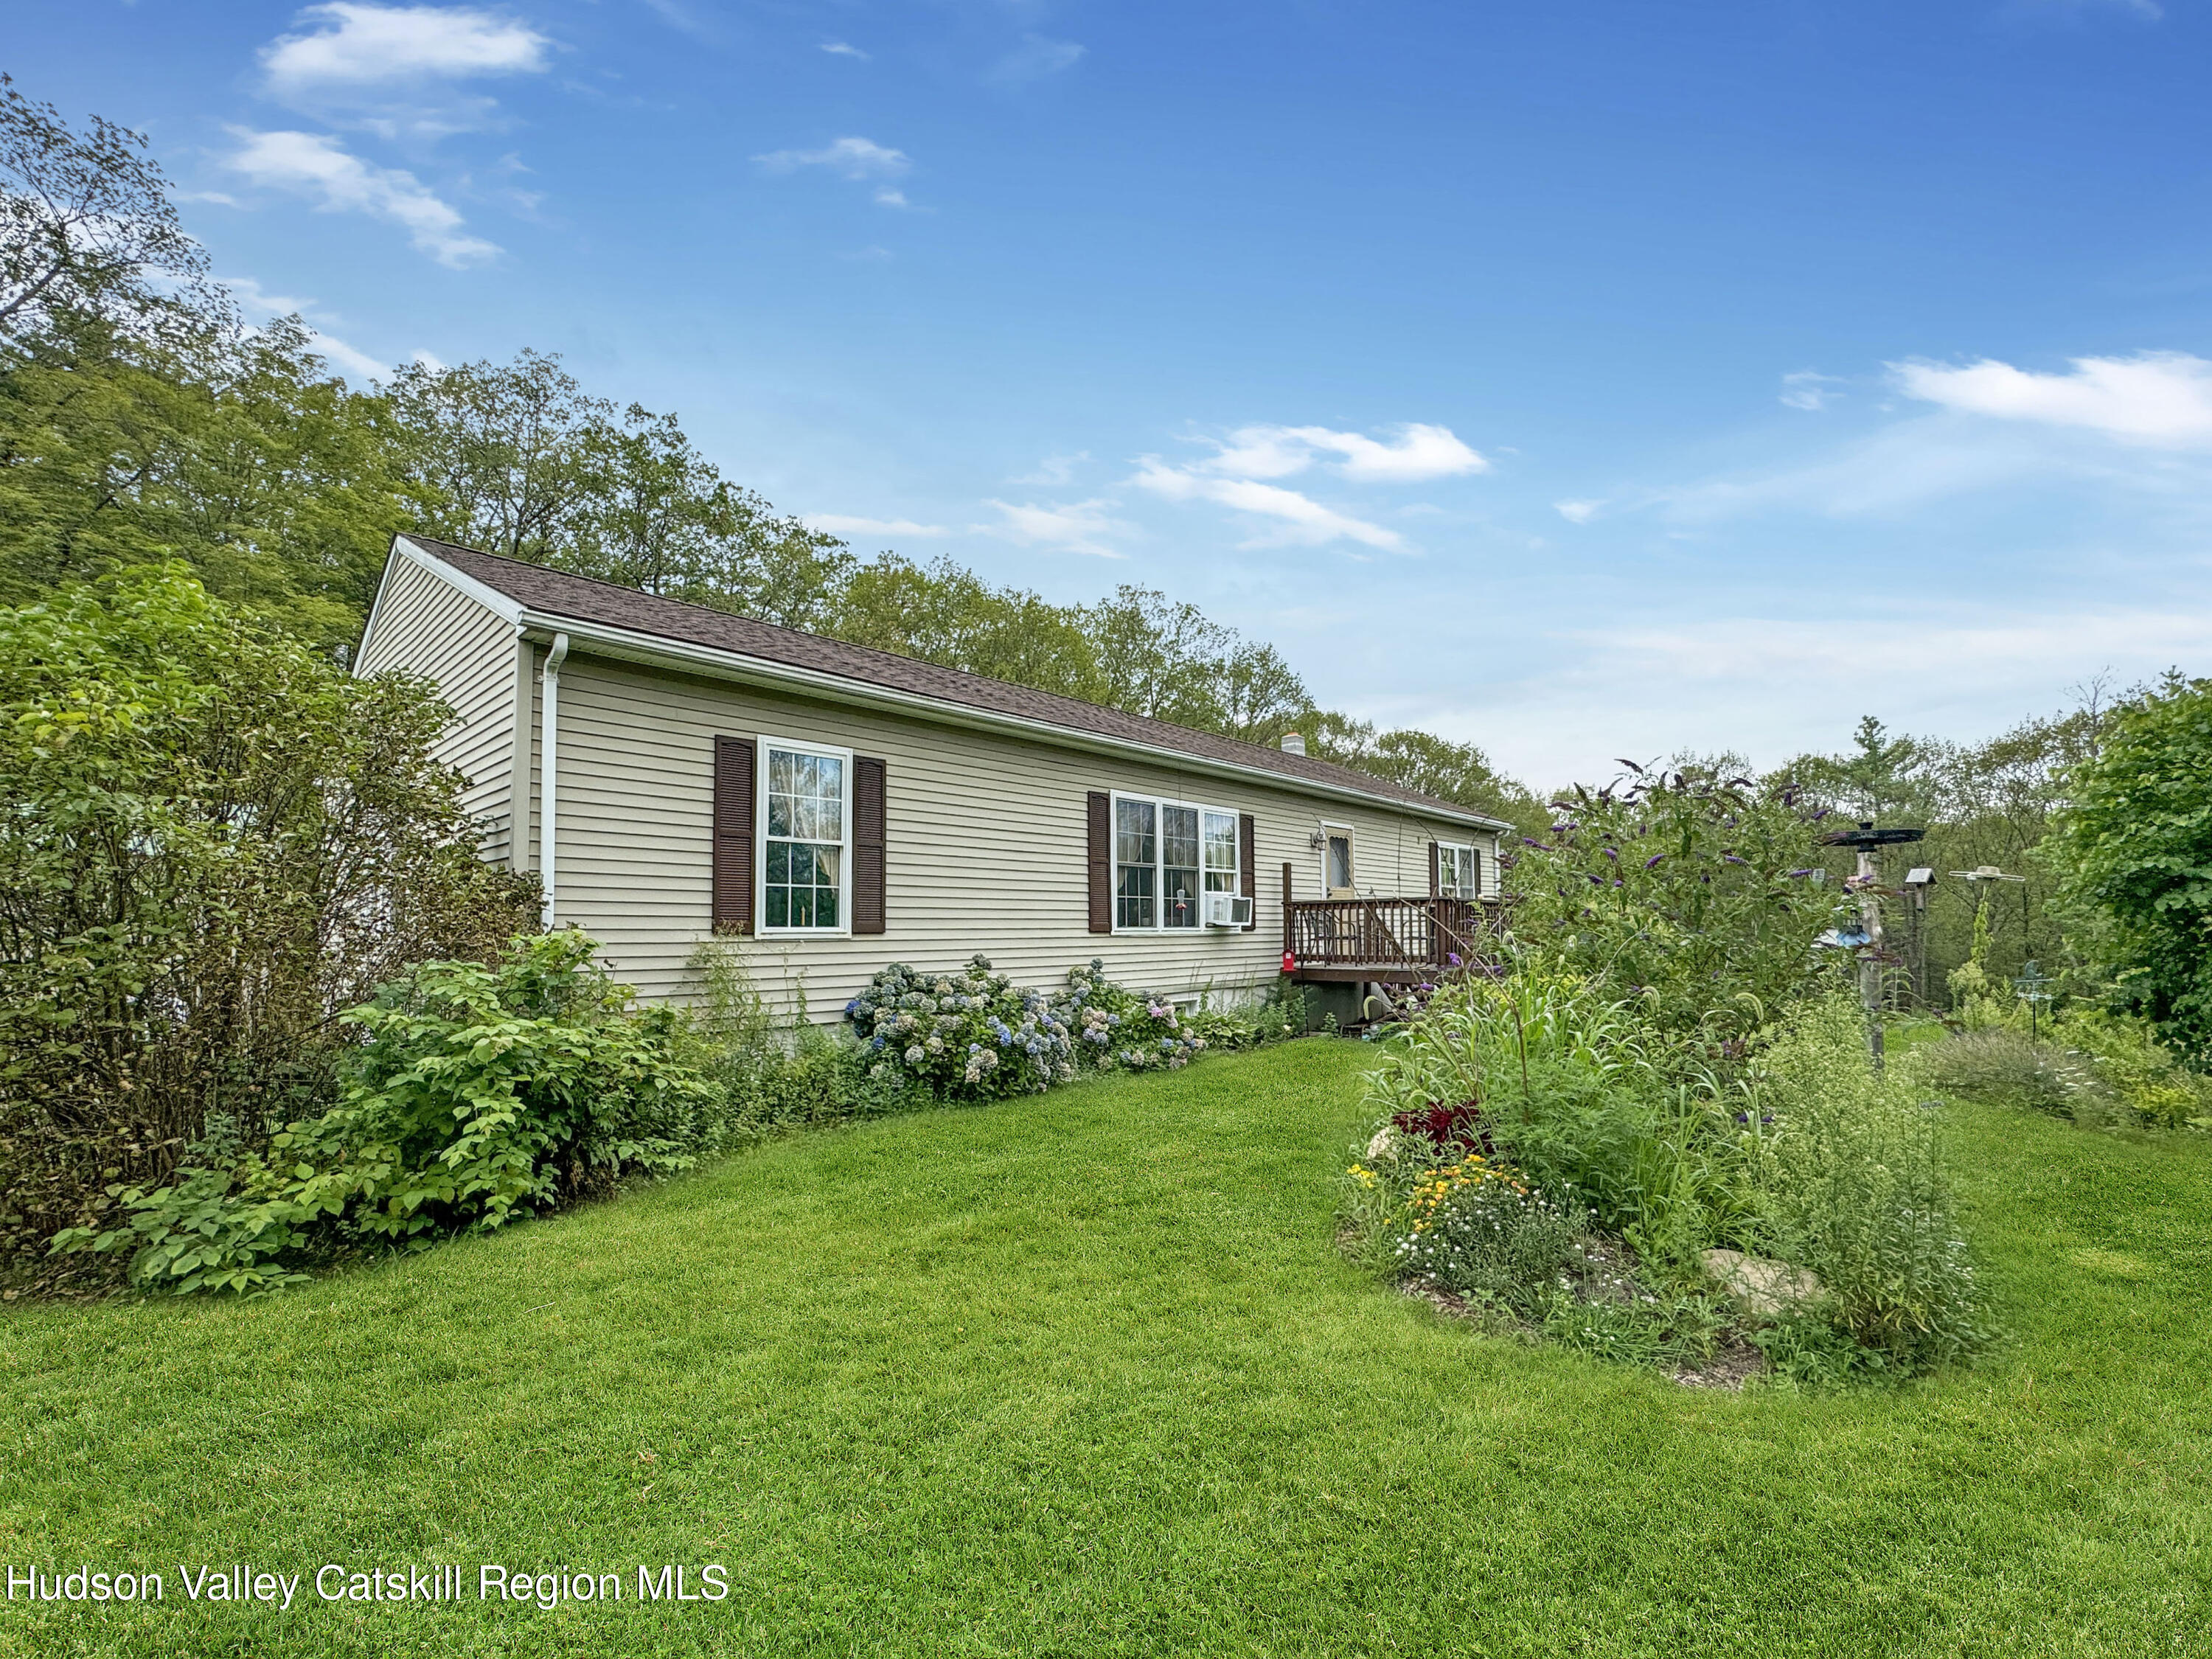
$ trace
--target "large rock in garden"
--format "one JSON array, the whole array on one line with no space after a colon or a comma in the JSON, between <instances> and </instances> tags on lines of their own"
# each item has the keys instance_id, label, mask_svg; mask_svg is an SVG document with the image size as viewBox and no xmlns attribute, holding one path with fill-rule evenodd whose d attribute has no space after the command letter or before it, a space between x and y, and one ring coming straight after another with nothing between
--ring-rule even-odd
<instances>
[{"instance_id":1,"label":"large rock in garden","mask_svg":"<svg viewBox=\"0 0 2212 1659\"><path fill-rule=\"evenodd\" d=\"M1775 1317L1796 1305L1818 1299L1825 1292L1820 1279L1807 1269L1730 1249L1715 1249L1704 1251L1702 1260L1708 1275L1719 1284L1745 1312L1759 1317Z\"/></svg>"}]
</instances>

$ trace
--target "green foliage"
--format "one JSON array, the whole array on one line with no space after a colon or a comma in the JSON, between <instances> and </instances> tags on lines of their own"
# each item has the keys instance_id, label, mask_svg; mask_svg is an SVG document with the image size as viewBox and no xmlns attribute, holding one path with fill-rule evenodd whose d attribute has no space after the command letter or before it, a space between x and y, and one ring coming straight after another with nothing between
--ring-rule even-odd
<instances>
[{"instance_id":1,"label":"green foliage","mask_svg":"<svg viewBox=\"0 0 2212 1659\"><path fill-rule=\"evenodd\" d=\"M2212 1061L2212 681L2175 678L2113 710L2100 751L2071 773L2071 803L2060 815L2046 854L2060 878L2060 898L2082 920L2081 939L2115 979L2123 1002L2150 1018L2163 1042L2197 1066Z\"/></svg>"},{"instance_id":2,"label":"green foliage","mask_svg":"<svg viewBox=\"0 0 2212 1659\"><path fill-rule=\"evenodd\" d=\"M1995 987L2010 981L2031 958L2065 982L2065 991L2094 993L2069 942L2068 920L2054 903L2056 880L2037 851L2068 795L2068 772L2095 753L2112 716L2101 684L2092 683L2072 709L2027 720L1981 743L1960 744L1926 736L1893 737L1871 715L1863 720L1850 750L1838 755L1801 755L1772 775L1772 782L1797 786L1804 799L1850 818L1879 817L1885 825L1925 828L1925 840L1890 853L1884 873L1893 884L1906 866L1923 866L1936 872L1923 912L1893 903L1887 911L1891 946L1909 962L1925 953L1924 998L1939 1007L1950 975L1971 960ZM1902 961L1887 975L1893 1006L1909 1002L1910 977ZM1832 880L1849 875L1855 866L1850 853L1831 848L1821 860ZM1968 882L1952 873L1986 866L2000 869L2018 880Z\"/></svg>"},{"instance_id":3,"label":"green foliage","mask_svg":"<svg viewBox=\"0 0 2212 1659\"><path fill-rule=\"evenodd\" d=\"M1820 1316L1899 1375L1970 1353L1981 1340L1978 1295L1928 1119L1899 1069L1873 1070L1856 1006L1842 994L1799 1002L1736 1072L1714 1072L1650 1056L1673 1039L1643 1019L1648 1002L1606 1000L1583 981L1526 960L1503 978L1450 981L1386 1054L1369 1081L1378 1131L1346 1177L1342 1215L1356 1255L1382 1272L1404 1271L1405 1253L1378 1249L1377 1239L1409 1237L1414 1194L1435 1188L1438 1155L1420 1156L1424 1140L1460 1138L1462 1158L1476 1139L1530 1189L1589 1210L1596 1225L1622 1239L1652 1285L1566 1286L1559 1306L1521 1304L1522 1315L1597 1352L1632 1352L1674 1362L1710 1350L1718 1321L1701 1288L1703 1251L1725 1243L1812 1269L1827 1287Z\"/></svg>"},{"instance_id":4,"label":"green foliage","mask_svg":"<svg viewBox=\"0 0 2212 1659\"><path fill-rule=\"evenodd\" d=\"M394 678L361 679L216 600L176 566L64 588L45 605L0 611L0 1233L23 1243L97 1214L110 1181L159 1182L211 1114L258 1127L302 1110L326 1087L339 1045L331 1020L412 962L433 955L489 956L531 918L531 887L480 862L456 775L432 756L449 715L426 686Z\"/></svg>"},{"instance_id":5,"label":"green foliage","mask_svg":"<svg viewBox=\"0 0 2212 1659\"><path fill-rule=\"evenodd\" d=\"M1751 1146L1759 1206L1756 1232L1770 1255L1811 1270L1823 1282L1832 1322L1861 1345L1910 1370L1970 1355L1984 1340L1981 1293L1953 1204L1930 1115L1905 1066L1875 1070L1867 1052L1861 1012L1848 996L1836 994L1796 1008L1755 1060L1749 1097L1758 1109Z\"/></svg>"},{"instance_id":6,"label":"green foliage","mask_svg":"<svg viewBox=\"0 0 2212 1659\"><path fill-rule=\"evenodd\" d=\"M1523 1314L1543 1308L1576 1251L1584 1230L1578 1207L1557 1202L1528 1185L1510 1169L1477 1152L1421 1173L1407 1198L1394 1252L1396 1268L1458 1293L1498 1303Z\"/></svg>"},{"instance_id":7,"label":"green foliage","mask_svg":"<svg viewBox=\"0 0 2212 1659\"><path fill-rule=\"evenodd\" d=\"M1914 1075L1936 1093L1998 1106L2041 1111L2093 1129L2134 1124L2165 1129L2212 1128L2212 1079L2185 1067L2159 1042L2146 1021L2077 1006L2042 1024L2039 1039L2031 1037L2025 1016L2014 1004L2007 1020L1991 1019L1913 1054Z\"/></svg>"},{"instance_id":8,"label":"green foliage","mask_svg":"<svg viewBox=\"0 0 2212 1659\"><path fill-rule=\"evenodd\" d=\"M661 1175L691 1164L693 1149L713 1138L715 1091L679 1058L679 1017L667 1007L635 1011L632 994L592 963L595 943L574 931L520 939L495 969L459 960L422 963L342 1018L365 1039L344 1056L340 1103L274 1136L266 1157L246 1152L223 1167L186 1165L170 1186L117 1190L129 1219L111 1230L71 1229L56 1236L54 1249L128 1255L131 1282L161 1291L262 1291L295 1279L301 1255L343 1240L421 1245L457 1229L487 1231L633 1175Z\"/></svg>"},{"instance_id":9,"label":"green foliage","mask_svg":"<svg viewBox=\"0 0 2212 1659\"><path fill-rule=\"evenodd\" d=\"M925 1088L941 1099L987 1099L1042 1091L1075 1075L1069 1031L1038 992L1019 989L979 953L957 974L927 974L897 963L880 970L845 1010L875 1075Z\"/></svg>"},{"instance_id":10,"label":"green foliage","mask_svg":"<svg viewBox=\"0 0 2212 1659\"><path fill-rule=\"evenodd\" d=\"M1841 896L1814 883L1819 818L1790 790L1698 770L1637 771L1626 787L1577 790L1552 804L1558 814L1543 841L1529 836L1509 863L1515 932L1523 951L1617 997L1634 1000L1638 1021L1675 1042L1711 1048L1748 1036L1778 1011L1842 971L1814 942L1837 918Z\"/></svg>"},{"instance_id":11,"label":"green foliage","mask_svg":"<svg viewBox=\"0 0 2212 1659\"><path fill-rule=\"evenodd\" d=\"M1915 1073L1931 1090L1954 1097L2072 1117L2077 1097L2095 1088L2096 1079L2078 1058L2056 1044L2032 1042L2027 1036L1999 1025L1966 1031L1914 1054Z\"/></svg>"},{"instance_id":12,"label":"green foliage","mask_svg":"<svg viewBox=\"0 0 2212 1659\"><path fill-rule=\"evenodd\" d=\"M1059 996L1049 1005L1052 1019L1067 1034L1075 1066L1091 1071L1179 1070L1208 1045L1205 1037L1186 1024L1174 1006L1164 999L1133 992L1115 983L1106 975L1102 959L1094 958L1088 966L1071 969Z\"/></svg>"}]
</instances>

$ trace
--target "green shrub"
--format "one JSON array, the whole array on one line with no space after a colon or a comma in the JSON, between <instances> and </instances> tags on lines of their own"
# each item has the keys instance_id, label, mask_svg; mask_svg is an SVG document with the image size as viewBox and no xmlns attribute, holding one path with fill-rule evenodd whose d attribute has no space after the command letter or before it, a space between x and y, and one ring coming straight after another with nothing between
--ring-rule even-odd
<instances>
[{"instance_id":1,"label":"green shrub","mask_svg":"<svg viewBox=\"0 0 2212 1659\"><path fill-rule=\"evenodd\" d=\"M1553 804L1556 817L1547 838L1523 837L1521 848L1502 859L1521 950L1592 985L1605 1000L1633 999L1639 1023L1668 1040L1654 1058L1665 1066L1748 1036L1781 1010L1843 975L1842 953L1814 951L1814 940L1834 922L1845 896L1819 884L1820 815L1789 787L1770 787L1687 769L1641 770L1626 787L1575 791Z\"/></svg>"},{"instance_id":2,"label":"green shrub","mask_svg":"<svg viewBox=\"0 0 2212 1659\"><path fill-rule=\"evenodd\" d=\"M423 963L343 1018L366 1038L343 1059L340 1103L274 1136L267 1156L246 1152L223 1167L185 1166L167 1187L118 1191L129 1220L109 1230L74 1229L56 1237L55 1249L130 1255L130 1279L145 1287L176 1291L265 1289L293 1279L301 1254L365 1243L419 1244L455 1229L487 1230L630 1176L662 1174L684 1166L718 1134L717 1092L679 1059L679 1018L667 1007L635 1011L632 994L592 963L594 942L573 931L518 940L496 969L453 960Z\"/></svg>"},{"instance_id":3,"label":"green shrub","mask_svg":"<svg viewBox=\"0 0 2212 1659\"><path fill-rule=\"evenodd\" d=\"M1905 1066L1876 1071L1867 1052L1862 1013L1848 996L1836 995L1803 1006L1783 1027L1756 1061L1751 1095L1759 1115L1752 1128L1759 1207L1759 1231L1765 1253L1808 1269L1822 1280L1832 1321L1856 1341L1903 1368L1917 1369L1968 1354L1983 1341L1981 1296L1936 1146L1934 1121Z\"/></svg>"},{"instance_id":4,"label":"green shrub","mask_svg":"<svg viewBox=\"0 0 2212 1659\"><path fill-rule=\"evenodd\" d=\"M478 828L461 808L460 776L433 757L450 716L427 684L354 676L210 597L174 567L142 569L0 613L0 1248L29 1249L69 1223L102 1225L111 1182L157 1187L211 1117L232 1119L255 1146L281 1122L327 1103L341 1045L334 1018L413 962L436 956L490 959L514 933L534 925L534 884L492 869L475 855Z\"/></svg>"},{"instance_id":5,"label":"green shrub","mask_svg":"<svg viewBox=\"0 0 2212 1659\"><path fill-rule=\"evenodd\" d=\"M1102 959L1094 958L1088 966L1071 969L1060 995L1050 1006L1050 1016L1069 1037L1075 1066L1086 1070L1116 1071L1180 1069L1207 1046L1206 1038L1187 1025L1176 1008L1164 999L1133 992L1113 982L1106 975Z\"/></svg>"},{"instance_id":6,"label":"green shrub","mask_svg":"<svg viewBox=\"0 0 2212 1659\"><path fill-rule=\"evenodd\" d=\"M878 972L844 1011L860 1040L872 1074L887 1082L921 1085L941 1099L984 1100L1040 1091L1075 1074L1069 1030L1038 993L1019 989L979 953L957 974L928 974L896 963Z\"/></svg>"},{"instance_id":7,"label":"green shrub","mask_svg":"<svg viewBox=\"0 0 2212 1659\"><path fill-rule=\"evenodd\" d=\"M2092 1068L2096 1077L2125 1108L2148 1126L2162 1128L2212 1129L2212 1078L2185 1066L2159 1039L2154 1028L2145 1019L2075 1007L2056 1026L2054 1035Z\"/></svg>"}]
</instances>

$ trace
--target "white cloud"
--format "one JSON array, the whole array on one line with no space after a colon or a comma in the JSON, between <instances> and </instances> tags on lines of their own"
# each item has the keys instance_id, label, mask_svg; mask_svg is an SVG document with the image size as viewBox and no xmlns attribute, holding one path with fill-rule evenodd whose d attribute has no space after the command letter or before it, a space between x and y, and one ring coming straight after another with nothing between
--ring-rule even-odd
<instances>
[{"instance_id":1,"label":"white cloud","mask_svg":"<svg viewBox=\"0 0 2212 1659\"><path fill-rule=\"evenodd\" d=\"M270 90L281 97L292 97L335 85L354 87L439 78L449 80L543 71L547 66L550 40L519 21L468 7L387 6L335 0L301 11L299 21L317 25L313 31L281 35L260 53Z\"/></svg>"},{"instance_id":2,"label":"white cloud","mask_svg":"<svg viewBox=\"0 0 2212 1659\"><path fill-rule=\"evenodd\" d=\"M1387 551L1402 549L1405 539L1395 531L1342 514L1296 491L1248 477L1224 477L1170 465L1149 456L1139 462L1139 471L1131 483L1171 501L1202 500L1277 521L1280 528L1245 543L1248 547L1291 543L1318 544L1345 538Z\"/></svg>"},{"instance_id":3,"label":"white cloud","mask_svg":"<svg viewBox=\"0 0 2212 1659\"><path fill-rule=\"evenodd\" d=\"M1031 33L1024 37L1023 44L999 61L992 71L991 78L1003 82L1018 83L1042 78L1070 69L1085 53L1085 48L1078 43L1052 40Z\"/></svg>"},{"instance_id":4,"label":"white cloud","mask_svg":"<svg viewBox=\"0 0 2212 1659\"><path fill-rule=\"evenodd\" d=\"M828 54L848 57L863 61L869 60L871 54L842 40L822 43L820 50Z\"/></svg>"},{"instance_id":5,"label":"white cloud","mask_svg":"<svg viewBox=\"0 0 2212 1659\"><path fill-rule=\"evenodd\" d=\"M807 522L816 528L838 536L897 536L916 538L940 538L951 533L947 526L924 524L907 520L884 520L836 514L808 514Z\"/></svg>"},{"instance_id":6,"label":"white cloud","mask_svg":"<svg viewBox=\"0 0 2212 1659\"><path fill-rule=\"evenodd\" d=\"M500 251L495 243L463 233L463 216L405 170L377 167L354 156L333 137L295 131L255 132L230 129L243 144L225 163L255 184L304 197L323 211L357 211L400 225L408 231L412 245L449 267L460 268L494 258Z\"/></svg>"},{"instance_id":7,"label":"white cloud","mask_svg":"<svg viewBox=\"0 0 2212 1659\"><path fill-rule=\"evenodd\" d=\"M1841 383L1835 378L1805 369L1783 375L1779 401L1788 407L1812 412L1823 411L1839 394L1826 388Z\"/></svg>"},{"instance_id":8,"label":"white cloud","mask_svg":"<svg viewBox=\"0 0 2212 1659\"><path fill-rule=\"evenodd\" d=\"M1072 482L1076 465L1091 459L1088 451L1046 456L1039 464L1035 472L1012 477L1008 480L1011 483L1062 487Z\"/></svg>"},{"instance_id":9,"label":"white cloud","mask_svg":"<svg viewBox=\"0 0 2212 1659\"><path fill-rule=\"evenodd\" d=\"M331 321L313 299L268 292L252 277L222 277L217 279L238 301L244 313L268 319L295 315L307 322L309 344L332 366L365 380L380 379L389 372L389 366L360 350L343 339L315 325L319 321Z\"/></svg>"},{"instance_id":10,"label":"white cloud","mask_svg":"<svg viewBox=\"0 0 2212 1659\"><path fill-rule=\"evenodd\" d=\"M984 503L1002 515L997 523L972 526L977 531L1021 544L1113 559L1127 556L1109 542L1137 534L1135 526L1111 517L1112 503L1102 498L1061 505L1014 504L994 499Z\"/></svg>"},{"instance_id":11,"label":"white cloud","mask_svg":"<svg viewBox=\"0 0 2212 1659\"><path fill-rule=\"evenodd\" d=\"M1317 426L1259 425L1239 428L1218 445L1218 453L1199 465L1209 472L1245 478L1268 478L1291 476L1312 465L1319 455L1337 455L1334 469L1351 481L1370 483L1409 483L1488 471L1489 462L1443 427L1416 422L1398 427L1389 441Z\"/></svg>"},{"instance_id":12,"label":"white cloud","mask_svg":"<svg viewBox=\"0 0 2212 1659\"><path fill-rule=\"evenodd\" d=\"M2212 362L2185 353L2156 350L2126 357L2073 358L2070 374L2039 374L1989 359L1956 367L1917 361L1887 365L1905 394L1957 410L2000 418L2091 429L2120 439L2165 447L2212 446Z\"/></svg>"},{"instance_id":13,"label":"white cloud","mask_svg":"<svg viewBox=\"0 0 2212 1659\"><path fill-rule=\"evenodd\" d=\"M911 168L911 160L902 152L858 137L840 137L817 151L787 149L754 156L755 161L770 173L788 173L803 167L823 167L848 179L859 180L901 177Z\"/></svg>"},{"instance_id":14,"label":"white cloud","mask_svg":"<svg viewBox=\"0 0 2212 1659\"><path fill-rule=\"evenodd\" d=\"M1601 499L1563 501L1554 503L1555 509L1564 518L1571 523L1582 525L1589 523L1605 504Z\"/></svg>"},{"instance_id":15,"label":"white cloud","mask_svg":"<svg viewBox=\"0 0 2212 1659\"><path fill-rule=\"evenodd\" d=\"M817 150L788 149L756 155L753 160L769 173L784 174L811 167L823 167L846 179L860 182L877 181L872 197L880 205L905 210L912 205L901 190L890 181L902 177L912 168L911 160L902 152L859 137L844 137Z\"/></svg>"}]
</instances>

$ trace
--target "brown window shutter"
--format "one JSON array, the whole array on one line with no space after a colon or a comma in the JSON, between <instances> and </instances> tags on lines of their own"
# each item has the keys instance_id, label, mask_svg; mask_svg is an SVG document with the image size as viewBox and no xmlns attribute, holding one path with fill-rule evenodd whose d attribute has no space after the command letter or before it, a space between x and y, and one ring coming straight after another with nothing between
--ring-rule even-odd
<instances>
[{"instance_id":1,"label":"brown window shutter","mask_svg":"<svg viewBox=\"0 0 2212 1659\"><path fill-rule=\"evenodd\" d=\"M1239 825L1239 873L1241 895L1253 901L1253 920L1246 924L1243 931L1254 931L1257 927L1256 883L1255 821L1253 814L1240 814Z\"/></svg>"},{"instance_id":2,"label":"brown window shutter","mask_svg":"<svg viewBox=\"0 0 2212 1659\"><path fill-rule=\"evenodd\" d=\"M1483 897L1483 863L1481 851L1478 848L1469 852L1472 886L1472 897L1479 902Z\"/></svg>"},{"instance_id":3,"label":"brown window shutter","mask_svg":"<svg viewBox=\"0 0 2212 1659\"><path fill-rule=\"evenodd\" d=\"M1089 931L1094 933L1109 933L1113 931L1112 853L1113 829L1110 795L1105 792L1091 791L1087 795Z\"/></svg>"},{"instance_id":4,"label":"brown window shutter","mask_svg":"<svg viewBox=\"0 0 2212 1659\"><path fill-rule=\"evenodd\" d=\"M1431 840L1428 846L1428 872L1429 896L1433 899L1440 895L1440 854L1439 844Z\"/></svg>"},{"instance_id":5,"label":"brown window shutter","mask_svg":"<svg viewBox=\"0 0 2212 1659\"><path fill-rule=\"evenodd\" d=\"M712 841L713 885L712 917L714 933L750 936L754 930L754 840L756 793L756 744L750 739L719 736L715 737Z\"/></svg>"},{"instance_id":6,"label":"brown window shutter","mask_svg":"<svg viewBox=\"0 0 2212 1659\"><path fill-rule=\"evenodd\" d=\"M886 764L883 759L856 757L854 763L853 801L854 823L851 932L855 935L885 933L885 874Z\"/></svg>"}]
</instances>

